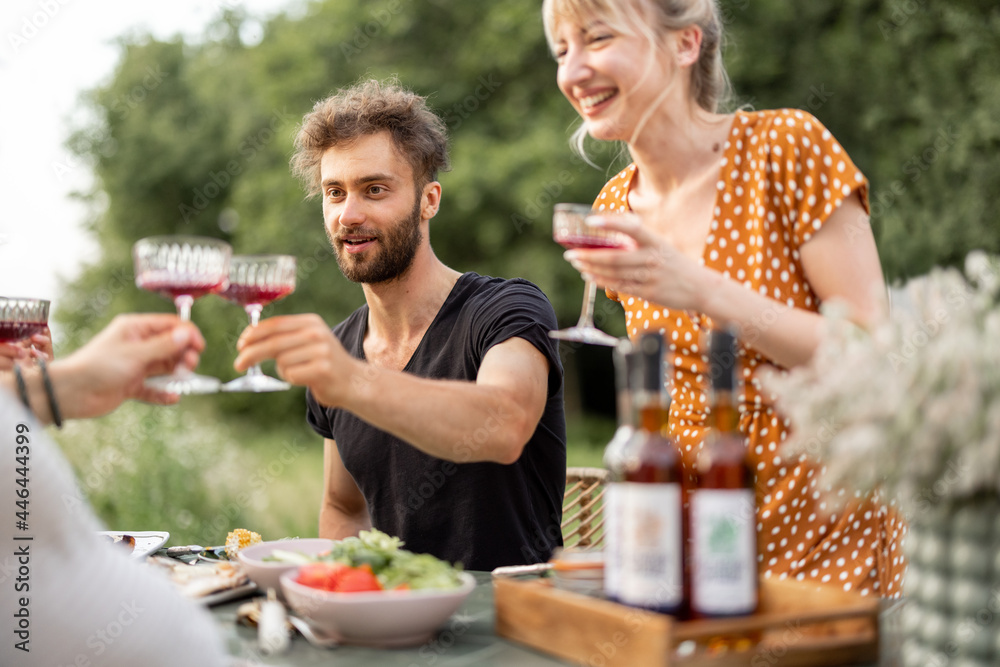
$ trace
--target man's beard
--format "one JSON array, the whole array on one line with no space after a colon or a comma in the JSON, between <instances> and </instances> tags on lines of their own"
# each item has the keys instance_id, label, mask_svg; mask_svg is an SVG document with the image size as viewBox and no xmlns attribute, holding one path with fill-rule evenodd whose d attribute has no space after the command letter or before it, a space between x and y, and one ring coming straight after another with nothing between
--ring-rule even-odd
<instances>
[{"instance_id":1,"label":"man's beard","mask_svg":"<svg viewBox=\"0 0 1000 667\"><path fill-rule=\"evenodd\" d=\"M345 277L355 283L374 284L390 281L399 277L410 267L422 240L422 233L420 229L420 197L417 197L414 207L409 215L397 221L386 231L377 235L364 228L355 229L352 234L369 235L377 239L377 248L373 248L376 252L370 257L366 253L358 255L349 254L331 237L331 241L339 267Z\"/></svg>"}]
</instances>

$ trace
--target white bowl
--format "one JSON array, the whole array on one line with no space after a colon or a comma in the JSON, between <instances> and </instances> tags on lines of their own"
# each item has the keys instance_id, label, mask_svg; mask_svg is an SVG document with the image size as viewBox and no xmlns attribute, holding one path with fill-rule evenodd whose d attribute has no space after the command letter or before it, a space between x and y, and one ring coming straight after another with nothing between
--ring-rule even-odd
<instances>
[{"instance_id":1,"label":"white bowl","mask_svg":"<svg viewBox=\"0 0 1000 667\"><path fill-rule=\"evenodd\" d=\"M285 598L295 614L306 619L321 632L349 644L383 647L399 647L419 645L429 641L436 632L461 605L476 585L474 577L465 571L459 574L462 582L459 588L344 593L330 592L309 587L296 582L297 571L289 571L281 575L280 580Z\"/></svg>"},{"instance_id":2,"label":"white bowl","mask_svg":"<svg viewBox=\"0 0 1000 667\"><path fill-rule=\"evenodd\" d=\"M284 540L263 542L246 547L237 553L237 559L243 566L251 580L264 592L272 587L280 597L281 591L279 579L280 575L288 571L297 569L300 564L262 561L276 550L300 553L312 556L332 550L334 540L322 538L285 539Z\"/></svg>"}]
</instances>

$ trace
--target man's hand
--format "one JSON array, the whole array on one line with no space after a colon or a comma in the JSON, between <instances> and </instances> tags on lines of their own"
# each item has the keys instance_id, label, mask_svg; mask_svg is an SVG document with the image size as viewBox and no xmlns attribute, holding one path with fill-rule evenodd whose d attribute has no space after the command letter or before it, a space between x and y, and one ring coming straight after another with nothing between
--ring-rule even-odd
<instances>
[{"instance_id":1,"label":"man's hand","mask_svg":"<svg viewBox=\"0 0 1000 667\"><path fill-rule=\"evenodd\" d=\"M119 316L84 346L65 359L52 364L51 371L56 392L65 417L73 418L101 416L117 408L124 400L135 399L158 404L172 404L179 400L178 395L149 389L142 384L147 377L170 373L179 363L193 369L206 342L195 326L171 314L138 314Z\"/></svg>"},{"instance_id":2,"label":"man's hand","mask_svg":"<svg viewBox=\"0 0 1000 667\"><path fill-rule=\"evenodd\" d=\"M245 329L237 344L239 354L234 363L235 369L242 372L251 366L268 359L275 359L278 376L295 385L308 387L321 404L331 407L342 405L344 395L349 389L351 375L361 371L361 364L348 353L323 320L315 314L270 317Z\"/></svg>"},{"instance_id":3,"label":"man's hand","mask_svg":"<svg viewBox=\"0 0 1000 667\"><path fill-rule=\"evenodd\" d=\"M320 317L311 314L271 317L244 331L237 345L240 353L233 365L239 372L266 359L275 359L278 374L289 383L308 387L321 406L346 409L365 421L432 456L456 462L489 461L507 464L516 461L538 424L546 404L549 372L547 357L525 339L514 337L491 347L484 357L475 382L419 377L409 373L381 368L352 357Z\"/></svg>"}]
</instances>

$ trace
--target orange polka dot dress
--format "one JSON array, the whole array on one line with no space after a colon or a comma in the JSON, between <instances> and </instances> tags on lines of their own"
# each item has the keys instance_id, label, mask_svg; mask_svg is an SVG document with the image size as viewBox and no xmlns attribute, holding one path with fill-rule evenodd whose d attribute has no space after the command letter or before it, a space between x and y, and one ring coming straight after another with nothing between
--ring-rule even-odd
<instances>
[{"instance_id":1,"label":"orange polka dot dress","mask_svg":"<svg viewBox=\"0 0 1000 667\"><path fill-rule=\"evenodd\" d=\"M798 109L754 112L737 112L721 160L714 213L701 262L730 279L790 307L816 312L821 304L805 278L798 251L846 198L856 192L868 209L868 182L829 132L811 115ZM744 385L740 398L741 429L748 439L749 455L756 468L760 568L763 576L813 581L873 595L899 596L905 564L901 550L906 524L876 497L852 498L839 505L820 492L819 467L804 457L787 461L780 453L790 423L777 413L761 389L758 373L777 364L744 343L740 351ZM628 295L608 293L623 304L629 336L635 338L651 330L665 335L671 356L667 379L671 390L670 430L680 445L686 466L693 466L707 431L708 356L703 336L712 326L710 319L695 312L672 310ZM637 167L632 164L608 182L595 201L595 209L629 210L627 198Z\"/></svg>"}]
</instances>

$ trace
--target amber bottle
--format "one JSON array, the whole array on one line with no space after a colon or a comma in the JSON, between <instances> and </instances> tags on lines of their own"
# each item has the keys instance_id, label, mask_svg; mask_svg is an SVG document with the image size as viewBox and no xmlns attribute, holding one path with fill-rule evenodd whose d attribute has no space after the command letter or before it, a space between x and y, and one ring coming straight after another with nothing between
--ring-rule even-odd
<instances>
[{"instance_id":1,"label":"amber bottle","mask_svg":"<svg viewBox=\"0 0 1000 667\"><path fill-rule=\"evenodd\" d=\"M676 615L683 615L686 599L684 585L685 534L683 514L682 472L681 457L675 442L668 436L669 395L664 384L664 341L661 335L651 334L642 337L631 354L638 355L630 381L632 400L638 414L638 427L626 446L623 456L613 463L608 493L610 508L605 571L605 590L608 597L628 605Z\"/></svg>"},{"instance_id":2,"label":"amber bottle","mask_svg":"<svg viewBox=\"0 0 1000 667\"><path fill-rule=\"evenodd\" d=\"M621 339L613 351L616 389L616 408L618 423L617 429L606 446L603 457L604 466L612 476L623 470L624 460L627 446L636 431L637 417L629 379L633 372L635 361L640 356L633 354L634 347L629 339Z\"/></svg>"},{"instance_id":3,"label":"amber bottle","mask_svg":"<svg viewBox=\"0 0 1000 667\"><path fill-rule=\"evenodd\" d=\"M753 613L758 605L757 569L757 545L754 468L748 459L747 443L739 428L739 416L736 398L738 385L738 361L736 339L729 331L716 330L711 333L710 350L710 429L696 463L689 495L689 556L692 617L699 618L742 616Z\"/></svg>"}]
</instances>

